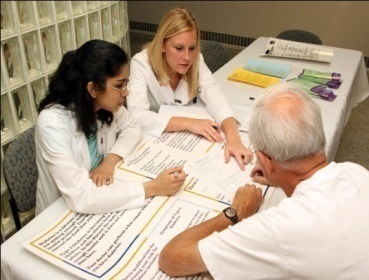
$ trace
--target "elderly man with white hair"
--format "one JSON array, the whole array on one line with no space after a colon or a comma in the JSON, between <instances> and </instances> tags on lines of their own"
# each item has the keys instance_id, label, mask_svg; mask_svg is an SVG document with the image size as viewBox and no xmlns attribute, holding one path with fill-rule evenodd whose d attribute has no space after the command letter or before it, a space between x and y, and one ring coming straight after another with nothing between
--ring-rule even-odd
<instances>
[{"instance_id":1,"label":"elderly man with white hair","mask_svg":"<svg viewBox=\"0 0 369 280\"><path fill-rule=\"evenodd\" d=\"M159 258L159 267L171 276L191 275L207 271L216 279L368 279L369 271L369 171L360 165L347 162L343 163L327 162L325 151L325 139L320 109L314 100L303 90L286 82L267 89L259 98L251 114L249 128L249 139L257 158L257 162L251 176L258 175L258 182L270 183L281 188L288 197L276 206L255 214L262 201L261 189L247 184L238 189L233 199L231 206L215 217L186 230L175 237L164 247Z\"/></svg>"}]
</instances>

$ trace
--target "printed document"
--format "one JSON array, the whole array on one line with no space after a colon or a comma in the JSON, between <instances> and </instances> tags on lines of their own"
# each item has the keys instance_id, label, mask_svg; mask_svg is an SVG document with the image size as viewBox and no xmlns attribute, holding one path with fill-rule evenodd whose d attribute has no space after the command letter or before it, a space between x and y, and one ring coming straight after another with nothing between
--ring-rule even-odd
<instances>
[{"instance_id":1,"label":"printed document","mask_svg":"<svg viewBox=\"0 0 369 280\"><path fill-rule=\"evenodd\" d=\"M51 225L21 244L28 250L49 262L83 279L123 279L127 280L142 279L173 279L167 275L158 268L158 259L160 251L174 236L186 229L200 223L217 215L231 203L237 188L248 183L253 183L249 175L255 159L246 166L246 171L241 170L233 157L229 163L224 163L224 143L213 143L198 135L184 131L180 132L163 133L161 137L146 137L131 158L119 164L114 176L116 180L134 179L143 182L155 177L163 170L172 166L183 164L187 177L181 189L173 196L158 196L146 199L145 204L142 208L97 215L80 214L67 210ZM258 211L267 210L274 187L255 184L262 188L264 201ZM213 279L210 274L204 273L188 277L178 277L174 279ZM248 142L247 132L241 130L242 140L246 146Z\"/></svg>"}]
</instances>

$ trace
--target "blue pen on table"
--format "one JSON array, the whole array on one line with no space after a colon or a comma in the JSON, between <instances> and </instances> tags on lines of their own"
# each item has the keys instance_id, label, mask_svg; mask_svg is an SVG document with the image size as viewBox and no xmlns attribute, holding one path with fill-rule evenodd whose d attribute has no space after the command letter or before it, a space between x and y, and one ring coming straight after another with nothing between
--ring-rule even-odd
<instances>
[{"instance_id":1,"label":"blue pen on table","mask_svg":"<svg viewBox=\"0 0 369 280\"><path fill-rule=\"evenodd\" d=\"M264 199L265 197L267 192L268 192L270 185L267 185L267 186L262 196L263 197L263 201L264 203ZM258 212L260 207L262 206L260 205L256 211L256 214Z\"/></svg>"}]
</instances>

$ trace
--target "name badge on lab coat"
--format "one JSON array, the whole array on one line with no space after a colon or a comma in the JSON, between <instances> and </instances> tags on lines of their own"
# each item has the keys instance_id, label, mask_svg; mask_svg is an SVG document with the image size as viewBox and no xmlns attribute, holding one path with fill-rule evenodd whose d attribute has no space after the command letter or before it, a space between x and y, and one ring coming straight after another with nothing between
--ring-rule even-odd
<instances>
[{"instance_id":1,"label":"name badge on lab coat","mask_svg":"<svg viewBox=\"0 0 369 280\"><path fill-rule=\"evenodd\" d=\"M103 124L99 129L97 134L98 148L98 155L102 155L106 154L107 148L107 130L105 126Z\"/></svg>"}]
</instances>

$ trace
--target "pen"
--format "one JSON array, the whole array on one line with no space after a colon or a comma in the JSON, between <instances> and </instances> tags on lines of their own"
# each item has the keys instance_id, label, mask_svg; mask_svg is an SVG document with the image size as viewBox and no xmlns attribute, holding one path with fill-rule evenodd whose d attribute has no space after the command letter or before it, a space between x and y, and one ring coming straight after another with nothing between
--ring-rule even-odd
<instances>
[{"instance_id":1,"label":"pen","mask_svg":"<svg viewBox=\"0 0 369 280\"><path fill-rule=\"evenodd\" d=\"M176 172L171 173L172 176L173 174L176 178L180 173L176 171ZM188 172L186 175L187 178L188 174Z\"/></svg>"},{"instance_id":2,"label":"pen","mask_svg":"<svg viewBox=\"0 0 369 280\"><path fill-rule=\"evenodd\" d=\"M263 196L263 202L264 202L267 191L268 192L270 185L267 185L267 187L264 192L262 196ZM256 211L257 213L259 210L260 206L261 207L260 205Z\"/></svg>"},{"instance_id":3,"label":"pen","mask_svg":"<svg viewBox=\"0 0 369 280\"><path fill-rule=\"evenodd\" d=\"M219 127L214 125L211 127L215 128L213 129L219 131Z\"/></svg>"}]
</instances>

